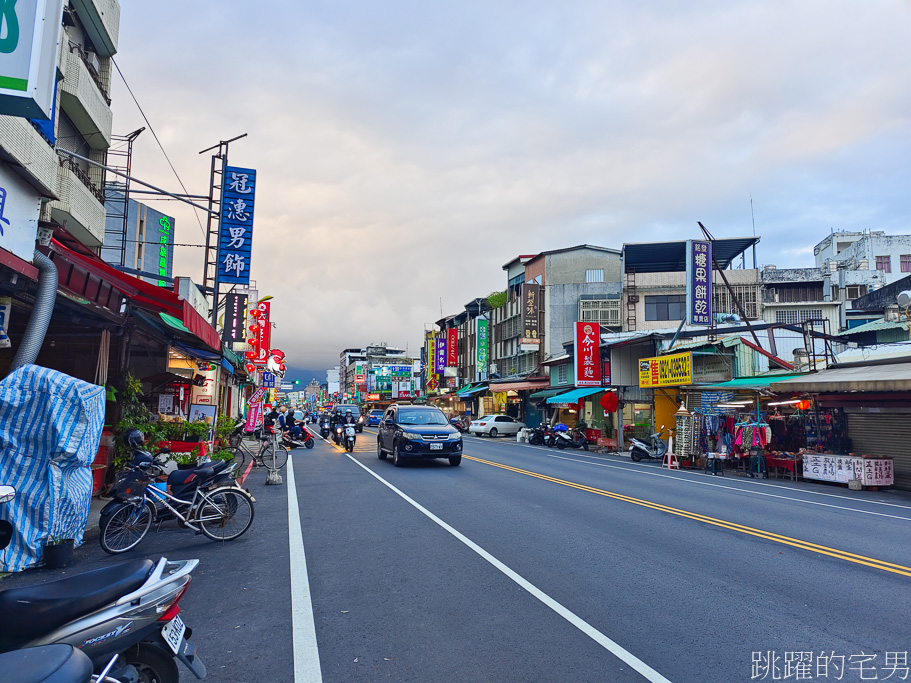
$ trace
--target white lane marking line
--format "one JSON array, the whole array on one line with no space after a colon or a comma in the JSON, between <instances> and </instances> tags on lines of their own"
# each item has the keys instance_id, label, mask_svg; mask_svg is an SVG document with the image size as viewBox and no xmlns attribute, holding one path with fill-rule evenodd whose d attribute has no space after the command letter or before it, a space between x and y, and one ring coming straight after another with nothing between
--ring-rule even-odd
<instances>
[{"instance_id":1,"label":"white lane marking line","mask_svg":"<svg viewBox=\"0 0 911 683\"><path fill-rule=\"evenodd\" d=\"M827 507L865 514L897 519L911 522L911 518L825 503L792 497L752 490L744 488L697 480L686 477L646 471L634 466L616 465L556 455L539 446L527 446L532 449L544 451L547 457L614 469L632 473L671 479L692 484L721 488L756 495L765 496L809 504ZM810 491L799 491L803 494L826 496L861 504L877 504L907 510L911 510L909 506L879 501L862 501L835 494ZM742 482L751 484L792 491L793 489L772 484L766 484L762 482Z\"/></svg>"},{"instance_id":2,"label":"white lane marking line","mask_svg":"<svg viewBox=\"0 0 911 683\"><path fill-rule=\"evenodd\" d=\"M640 674L647 680L653 683L670 683L670 681L612 640L542 591L455 529L429 511L396 487L354 458L350 454L346 454L349 459L367 472L436 524L449 533L548 607Z\"/></svg>"},{"instance_id":3,"label":"white lane marking line","mask_svg":"<svg viewBox=\"0 0 911 683\"><path fill-rule=\"evenodd\" d=\"M313 611L297 496L292 458L289 454L289 465L286 469L287 478L290 567L294 683L322 683L321 672Z\"/></svg>"}]
</instances>

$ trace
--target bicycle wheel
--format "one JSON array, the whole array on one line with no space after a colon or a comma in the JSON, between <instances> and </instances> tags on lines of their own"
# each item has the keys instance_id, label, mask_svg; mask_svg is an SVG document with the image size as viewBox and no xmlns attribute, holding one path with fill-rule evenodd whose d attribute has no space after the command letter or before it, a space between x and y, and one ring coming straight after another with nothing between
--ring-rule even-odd
<instances>
[{"instance_id":1,"label":"bicycle wheel","mask_svg":"<svg viewBox=\"0 0 911 683\"><path fill-rule=\"evenodd\" d=\"M267 469L274 470L279 470L284 467L288 459L289 449L282 445L276 445L273 441L268 441L261 451L261 459L263 464Z\"/></svg>"},{"instance_id":2,"label":"bicycle wheel","mask_svg":"<svg viewBox=\"0 0 911 683\"><path fill-rule=\"evenodd\" d=\"M220 488L206 494L207 500L202 504L196 519L203 534L212 540L225 541L236 539L248 530L252 523L254 515L253 502L251 496L241 489L233 488Z\"/></svg>"},{"instance_id":3,"label":"bicycle wheel","mask_svg":"<svg viewBox=\"0 0 911 683\"><path fill-rule=\"evenodd\" d=\"M235 468L233 472L234 477L237 478L243 476L244 472L245 460L246 462L245 449L240 445L236 445L233 449Z\"/></svg>"},{"instance_id":4,"label":"bicycle wheel","mask_svg":"<svg viewBox=\"0 0 911 683\"><path fill-rule=\"evenodd\" d=\"M155 515L154 509L151 503L147 500L140 504L125 504L120 507L112 514L103 516L100 521L100 541L102 549L109 554L117 554L125 552L137 546L148 532Z\"/></svg>"}]
</instances>

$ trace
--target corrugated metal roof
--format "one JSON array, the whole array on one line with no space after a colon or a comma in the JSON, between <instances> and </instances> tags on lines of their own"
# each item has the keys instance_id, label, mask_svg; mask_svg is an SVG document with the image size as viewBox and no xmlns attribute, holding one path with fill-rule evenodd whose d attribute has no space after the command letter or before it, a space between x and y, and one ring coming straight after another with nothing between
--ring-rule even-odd
<instances>
[{"instance_id":1,"label":"corrugated metal roof","mask_svg":"<svg viewBox=\"0 0 911 683\"><path fill-rule=\"evenodd\" d=\"M874 321L841 332L836 336L848 336L862 333L901 328L905 328L911 330L911 321L887 321L883 319Z\"/></svg>"}]
</instances>

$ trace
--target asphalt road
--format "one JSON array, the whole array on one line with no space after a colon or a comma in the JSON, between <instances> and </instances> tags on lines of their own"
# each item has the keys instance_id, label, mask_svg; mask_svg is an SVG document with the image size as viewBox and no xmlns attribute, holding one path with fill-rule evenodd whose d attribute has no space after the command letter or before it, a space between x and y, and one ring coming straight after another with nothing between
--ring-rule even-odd
<instances>
[{"instance_id":1,"label":"asphalt road","mask_svg":"<svg viewBox=\"0 0 911 683\"><path fill-rule=\"evenodd\" d=\"M255 526L240 540L221 545L167 525L140 548L149 556L200 557L201 565L181 606L214 681L376 681L599 681L902 680L902 658L911 647L907 627L911 590L911 497L901 492L851 492L841 487L672 471L618 457L532 447L511 440L468 437L461 467L434 460L400 468L376 458L374 429L360 435L354 455L318 440L315 449L292 452L294 487L263 485L265 476L256 470L246 484L257 498ZM108 561L90 537L78 571ZM318 649L318 657L306 656L308 644Z\"/></svg>"}]
</instances>

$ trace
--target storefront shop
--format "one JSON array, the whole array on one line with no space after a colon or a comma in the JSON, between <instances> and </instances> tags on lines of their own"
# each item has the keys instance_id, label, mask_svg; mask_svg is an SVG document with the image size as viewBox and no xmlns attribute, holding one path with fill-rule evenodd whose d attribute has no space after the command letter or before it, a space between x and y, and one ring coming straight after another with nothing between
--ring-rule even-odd
<instances>
[{"instance_id":1,"label":"storefront shop","mask_svg":"<svg viewBox=\"0 0 911 683\"><path fill-rule=\"evenodd\" d=\"M812 399L822 415L834 414L843 415L844 435L829 430L825 416L820 422L818 453L829 456L847 456L861 459L863 485L889 485L882 478L891 472L895 488L911 490L911 418L911 361L873 364L843 364L818 372L776 383L772 388L776 391L798 392ZM838 462L828 459L815 465L827 479L838 472ZM878 484L866 483L873 480L881 480Z\"/></svg>"},{"instance_id":2,"label":"storefront shop","mask_svg":"<svg viewBox=\"0 0 911 683\"><path fill-rule=\"evenodd\" d=\"M544 414L529 397L533 393L549 388L549 381L546 377L536 381L529 380L510 382L491 382L488 388L492 395L489 399L485 396L482 402L483 414L505 414L524 423L529 427L536 427L542 423Z\"/></svg>"}]
</instances>

